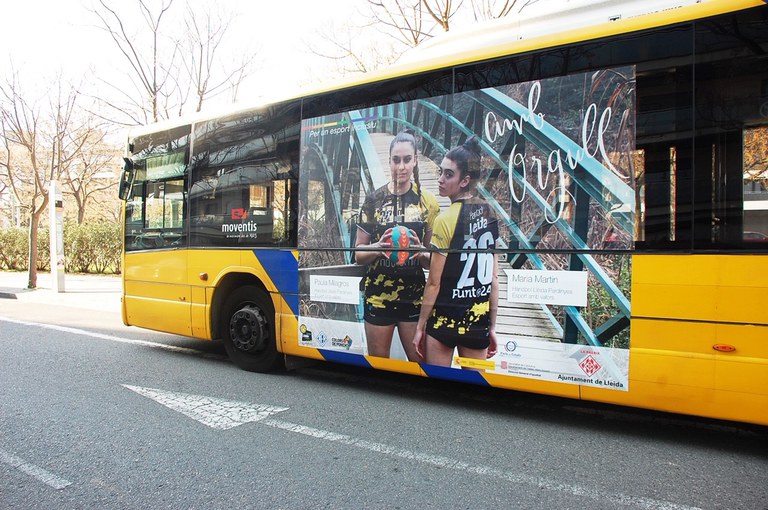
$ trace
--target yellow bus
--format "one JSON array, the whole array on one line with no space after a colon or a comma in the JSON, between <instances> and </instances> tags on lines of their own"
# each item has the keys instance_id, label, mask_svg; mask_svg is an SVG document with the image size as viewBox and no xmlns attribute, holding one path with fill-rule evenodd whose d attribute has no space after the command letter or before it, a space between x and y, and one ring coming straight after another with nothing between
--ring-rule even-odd
<instances>
[{"instance_id":1,"label":"yellow bus","mask_svg":"<svg viewBox=\"0 0 768 510\"><path fill-rule=\"evenodd\" d=\"M122 314L125 324L208 340L221 339L232 361L245 370L268 371L297 358L310 358L517 390L707 417L768 425L768 211L768 8L762 0L679 1L671 2L570 2L579 8L559 16L512 17L426 45L396 67L310 93L220 114L146 127L130 134L120 193L125 205Z\"/></svg>"}]
</instances>

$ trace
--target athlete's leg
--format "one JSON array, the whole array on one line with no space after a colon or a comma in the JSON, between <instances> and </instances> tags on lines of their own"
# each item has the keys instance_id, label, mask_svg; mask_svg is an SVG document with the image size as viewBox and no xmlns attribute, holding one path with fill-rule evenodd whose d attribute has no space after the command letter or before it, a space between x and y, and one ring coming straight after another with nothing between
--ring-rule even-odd
<instances>
[{"instance_id":1,"label":"athlete's leg","mask_svg":"<svg viewBox=\"0 0 768 510\"><path fill-rule=\"evenodd\" d=\"M368 349L368 355L389 358L390 353L392 338L394 332L395 324L387 325L375 325L368 322L364 323Z\"/></svg>"},{"instance_id":2,"label":"athlete's leg","mask_svg":"<svg viewBox=\"0 0 768 510\"><path fill-rule=\"evenodd\" d=\"M435 339L434 337L427 335L425 350L425 362L429 364L450 367L454 351L454 347L448 346Z\"/></svg>"},{"instance_id":3,"label":"athlete's leg","mask_svg":"<svg viewBox=\"0 0 768 510\"><path fill-rule=\"evenodd\" d=\"M415 361L419 362L423 360L417 355L413 341L415 335L417 323L415 322L399 322L397 326L398 328L398 333L404 350L409 361Z\"/></svg>"}]
</instances>

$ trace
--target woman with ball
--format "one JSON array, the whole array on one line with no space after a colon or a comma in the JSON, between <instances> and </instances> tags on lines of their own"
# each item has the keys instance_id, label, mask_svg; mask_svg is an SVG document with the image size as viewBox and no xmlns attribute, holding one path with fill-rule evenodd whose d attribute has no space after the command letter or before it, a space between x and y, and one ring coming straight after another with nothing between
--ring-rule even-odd
<instances>
[{"instance_id":1,"label":"woman with ball","mask_svg":"<svg viewBox=\"0 0 768 510\"><path fill-rule=\"evenodd\" d=\"M367 265L364 287L364 323L369 356L389 357L393 335L396 327L407 358L411 361L421 361L415 351L413 340L425 286L424 268L429 266L429 255L422 248L429 243L432 233L432 224L440 209L434 195L421 189L419 181L416 139L411 132L404 131L397 134L390 143L389 154L390 182L367 196L360 212L355 244L355 262Z\"/></svg>"}]
</instances>

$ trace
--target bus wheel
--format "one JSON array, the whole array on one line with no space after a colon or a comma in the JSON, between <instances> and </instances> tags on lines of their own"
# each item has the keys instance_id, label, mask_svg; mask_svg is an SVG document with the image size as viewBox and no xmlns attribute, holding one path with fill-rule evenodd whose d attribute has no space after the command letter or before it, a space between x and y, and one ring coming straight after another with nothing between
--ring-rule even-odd
<instances>
[{"instance_id":1,"label":"bus wheel","mask_svg":"<svg viewBox=\"0 0 768 510\"><path fill-rule=\"evenodd\" d=\"M240 368L248 371L265 372L278 368L284 360L277 350L274 321L274 310L268 294L258 287L254 286L245 286L237 289L229 296L224 307L223 339L225 348L230 359Z\"/></svg>"}]
</instances>

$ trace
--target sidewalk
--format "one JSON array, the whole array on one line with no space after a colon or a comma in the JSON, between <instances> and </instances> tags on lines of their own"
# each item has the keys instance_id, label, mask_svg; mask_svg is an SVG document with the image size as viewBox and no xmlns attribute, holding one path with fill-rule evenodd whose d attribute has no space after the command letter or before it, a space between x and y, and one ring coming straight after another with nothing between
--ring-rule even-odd
<instances>
[{"instance_id":1,"label":"sidewalk","mask_svg":"<svg viewBox=\"0 0 768 510\"><path fill-rule=\"evenodd\" d=\"M28 272L16 272L0 271L0 310L6 300L81 308L119 313L121 309L121 300L122 282L120 276L66 274L64 278L64 292L54 292L53 287L53 281L50 273L39 272L37 276L37 289L27 289Z\"/></svg>"}]
</instances>

